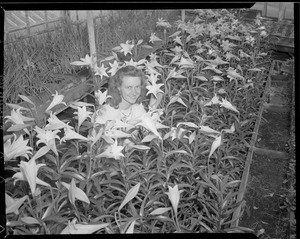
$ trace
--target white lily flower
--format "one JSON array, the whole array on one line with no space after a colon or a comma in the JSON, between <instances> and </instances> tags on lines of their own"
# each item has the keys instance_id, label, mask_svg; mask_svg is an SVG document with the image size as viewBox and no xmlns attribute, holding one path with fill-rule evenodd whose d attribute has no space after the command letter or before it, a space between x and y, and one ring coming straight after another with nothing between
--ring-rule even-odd
<instances>
[{"instance_id":1,"label":"white lily flower","mask_svg":"<svg viewBox=\"0 0 300 239\"><path fill-rule=\"evenodd\" d=\"M113 129L106 130L104 133L105 136L113 139L124 138L125 138L131 137L131 135L124 132L120 130L115 129L111 128Z\"/></svg>"},{"instance_id":2,"label":"white lily flower","mask_svg":"<svg viewBox=\"0 0 300 239\"><path fill-rule=\"evenodd\" d=\"M29 139L25 140L23 139L23 135L20 135L18 139L16 139L17 137L14 133L14 140L12 143L10 138L4 144L4 161L8 161L11 159L18 158L16 157L22 156L26 157L28 160L28 154L32 154L32 147L27 146Z\"/></svg>"},{"instance_id":3,"label":"white lily flower","mask_svg":"<svg viewBox=\"0 0 300 239\"><path fill-rule=\"evenodd\" d=\"M5 118L3 119L7 118L6 122L4 123L11 122L16 125L25 125L25 122L28 121L34 121L34 118L31 118L23 116L21 112L20 113L21 108L16 109L18 110L12 109L11 114L10 116L3 117ZM25 131L29 136L30 134L27 128L23 128L24 132Z\"/></svg>"},{"instance_id":4,"label":"white lily flower","mask_svg":"<svg viewBox=\"0 0 300 239\"><path fill-rule=\"evenodd\" d=\"M70 63L71 65L84 66L88 66L92 68L93 68L93 57L90 57L88 54L84 57L86 58L80 58L81 61L75 61Z\"/></svg>"},{"instance_id":5,"label":"white lily flower","mask_svg":"<svg viewBox=\"0 0 300 239\"><path fill-rule=\"evenodd\" d=\"M77 133L71 129L69 128L64 128L64 130L65 134L63 138L60 139L60 143L63 142L67 141L65 140L77 139L86 141L90 141L89 139Z\"/></svg>"},{"instance_id":6,"label":"white lily flower","mask_svg":"<svg viewBox=\"0 0 300 239\"><path fill-rule=\"evenodd\" d=\"M144 67L145 66L140 66L146 62L146 61L145 59L141 59L141 60L137 62L133 61L132 57L130 60L131 61L125 61L124 60L125 66L129 66L130 65L135 67L139 69L143 69Z\"/></svg>"},{"instance_id":7,"label":"white lily flower","mask_svg":"<svg viewBox=\"0 0 300 239\"><path fill-rule=\"evenodd\" d=\"M109 77L106 72L107 67L104 67L104 66L102 63L100 68L97 66L96 65L94 69L96 73L95 74L95 75L99 75L102 80L103 76Z\"/></svg>"},{"instance_id":8,"label":"white lily flower","mask_svg":"<svg viewBox=\"0 0 300 239\"><path fill-rule=\"evenodd\" d=\"M251 58L251 56L246 53L242 50L241 49L237 52L239 52L239 55L242 59L243 57L247 58Z\"/></svg>"},{"instance_id":9,"label":"white lily flower","mask_svg":"<svg viewBox=\"0 0 300 239\"><path fill-rule=\"evenodd\" d=\"M50 112L50 117L46 120L48 120L48 124L45 126L45 130L55 130L65 128L73 128L73 127L67 124L60 120L59 120L55 114L55 113Z\"/></svg>"},{"instance_id":10,"label":"white lily flower","mask_svg":"<svg viewBox=\"0 0 300 239\"><path fill-rule=\"evenodd\" d=\"M172 49L170 50L176 53L174 54L181 54L179 53L183 52L183 50L181 46L176 46Z\"/></svg>"},{"instance_id":11,"label":"white lily flower","mask_svg":"<svg viewBox=\"0 0 300 239\"><path fill-rule=\"evenodd\" d=\"M50 187L51 186L47 183L39 179L37 176L38 171L40 167L45 166L47 165L45 164L36 164L35 160L31 160L27 162L23 161L21 161L19 165L21 171L16 173L11 177L15 179L14 183L19 180L27 181L29 184L31 191L32 195L35 195L36 190L36 186L37 184L42 185L48 187Z\"/></svg>"},{"instance_id":12,"label":"white lily flower","mask_svg":"<svg viewBox=\"0 0 300 239\"><path fill-rule=\"evenodd\" d=\"M199 131L203 133L210 134L220 134L220 132L213 129L208 126L201 125L200 127L199 125Z\"/></svg>"},{"instance_id":13,"label":"white lily flower","mask_svg":"<svg viewBox=\"0 0 300 239\"><path fill-rule=\"evenodd\" d=\"M210 152L208 158L212 157L211 156L215 151L222 143L222 139L221 135L217 137L212 144Z\"/></svg>"},{"instance_id":14,"label":"white lily flower","mask_svg":"<svg viewBox=\"0 0 300 239\"><path fill-rule=\"evenodd\" d=\"M87 110L86 106L82 106L84 107L77 107L77 110L79 111L73 113L78 115L78 129L81 125L86 119L92 115L92 112L88 111Z\"/></svg>"},{"instance_id":15,"label":"white lily flower","mask_svg":"<svg viewBox=\"0 0 300 239\"><path fill-rule=\"evenodd\" d=\"M112 121L118 119L119 117L119 111L116 109L107 105L103 105L103 107L99 109L96 113L95 119L93 123L96 124L104 124L108 121Z\"/></svg>"},{"instance_id":16,"label":"white lily flower","mask_svg":"<svg viewBox=\"0 0 300 239\"><path fill-rule=\"evenodd\" d=\"M175 185L172 189L172 187L168 185L169 190L170 191L165 193L168 195L169 199L170 200L176 216L177 216L178 205L178 203L179 205L180 195L184 190L178 190L178 185Z\"/></svg>"},{"instance_id":17,"label":"white lily flower","mask_svg":"<svg viewBox=\"0 0 300 239\"><path fill-rule=\"evenodd\" d=\"M112 97L106 94L109 92L107 90L103 92L99 89L99 90L95 92L96 101L97 100L99 105L103 105L109 97L110 98Z\"/></svg>"},{"instance_id":18,"label":"white lily flower","mask_svg":"<svg viewBox=\"0 0 300 239\"><path fill-rule=\"evenodd\" d=\"M119 68L119 65L117 61L115 59L112 65L109 61L109 64L111 68L108 72L108 74L109 72L111 76L115 75L115 74Z\"/></svg>"},{"instance_id":19,"label":"white lily flower","mask_svg":"<svg viewBox=\"0 0 300 239\"><path fill-rule=\"evenodd\" d=\"M156 69L152 66L150 65L152 64L146 63L145 68L146 66L146 71L148 74L152 74L161 75L157 70L158 69Z\"/></svg>"},{"instance_id":20,"label":"white lily flower","mask_svg":"<svg viewBox=\"0 0 300 239\"><path fill-rule=\"evenodd\" d=\"M170 23L166 21L166 20L162 18L158 18L158 22L156 22L156 26L159 27L160 26L166 28L171 28L171 27Z\"/></svg>"},{"instance_id":21,"label":"white lily flower","mask_svg":"<svg viewBox=\"0 0 300 239\"><path fill-rule=\"evenodd\" d=\"M156 33L151 33L150 40L148 40L152 43L154 43L154 41L161 41L163 40L159 38L154 34Z\"/></svg>"},{"instance_id":22,"label":"white lily flower","mask_svg":"<svg viewBox=\"0 0 300 239\"><path fill-rule=\"evenodd\" d=\"M231 82L232 78L234 80L242 79L241 80L245 81L245 78L236 72L236 68L235 70L231 68L227 70L227 76L230 80Z\"/></svg>"},{"instance_id":23,"label":"white lily flower","mask_svg":"<svg viewBox=\"0 0 300 239\"><path fill-rule=\"evenodd\" d=\"M262 31L260 34L261 37L266 37L268 35L266 31Z\"/></svg>"},{"instance_id":24,"label":"white lily flower","mask_svg":"<svg viewBox=\"0 0 300 239\"><path fill-rule=\"evenodd\" d=\"M92 145L90 146L93 146L101 137L103 133L103 128L101 129L97 132L95 128L94 127L87 137L91 142L92 140Z\"/></svg>"},{"instance_id":25,"label":"white lily flower","mask_svg":"<svg viewBox=\"0 0 300 239\"><path fill-rule=\"evenodd\" d=\"M19 111L23 108L20 108L16 109L12 109L11 114L10 116L3 117L9 119L4 123L11 122L15 124L24 124L24 122L29 121L34 121L34 118L30 118L22 115L23 114Z\"/></svg>"},{"instance_id":26,"label":"white lily flower","mask_svg":"<svg viewBox=\"0 0 300 239\"><path fill-rule=\"evenodd\" d=\"M165 84L157 84L156 82L158 79L158 75L155 74L151 74L148 78L148 79L151 84L150 84L145 87L148 89L147 95L152 93L156 98L158 93L163 93L163 91L159 88L161 87Z\"/></svg>"},{"instance_id":27,"label":"white lily flower","mask_svg":"<svg viewBox=\"0 0 300 239\"><path fill-rule=\"evenodd\" d=\"M236 108L236 107L232 105L229 101L228 102L226 98L224 99L222 99L222 103L219 104L221 105L219 106L224 107L228 109L236 112L239 113L239 112Z\"/></svg>"},{"instance_id":28,"label":"white lily flower","mask_svg":"<svg viewBox=\"0 0 300 239\"><path fill-rule=\"evenodd\" d=\"M219 100L219 98L215 92L214 96L209 102L204 105L205 106L209 106L214 104L218 104L222 102Z\"/></svg>"},{"instance_id":29,"label":"white lily flower","mask_svg":"<svg viewBox=\"0 0 300 239\"><path fill-rule=\"evenodd\" d=\"M120 52L124 52L125 57L128 53L132 55L132 52L131 52L134 46L134 44L129 44L129 43L128 39L125 44L123 43L120 44L121 48Z\"/></svg>"},{"instance_id":30,"label":"white lily flower","mask_svg":"<svg viewBox=\"0 0 300 239\"><path fill-rule=\"evenodd\" d=\"M63 105L67 106L65 102L63 102L64 96L65 95L59 95L57 91L56 90L56 94L52 94L53 98L52 102L50 104L46 110L45 111L45 112L49 112L49 110L53 108L55 106L59 104L65 104Z\"/></svg>"},{"instance_id":31,"label":"white lily flower","mask_svg":"<svg viewBox=\"0 0 300 239\"><path fill-rule=\"evenodd\" d=\"M181 139L183 134L187 132L191 132L187 130L186 130L182 128L181 127L178 131L177 127L172 127L170 131L166 134L165 133L164 139L166 139L170 137L172 137L172 142L175 139ZM183 138L188 139L189 139L189 137L185 135L184 134Z\"/></svg>"},{"instance_id":32,"label":"white lily flower","mask_svg":"<svg viewBox=\"0 0 300 239\"><path fill-rule=\"evenodd\" d=\"M69 220L67 227L64 228L60 234L91 234L99 230L108 226L109 226L109 223L97 224L81 224L77 223L77 218L75 218L70 222Z\"/></svg>"},{"instance_id":33,"label":"white lily flower","mask_svg":"<svg viewBox=\"0 0 300 239\"><path fill-rule=\"evenodd\" d=\"M17 216L19 213L19 208L24 202L28 197L27 195L17 199L10 197L6 192L5 194L5 198L6 210L6 214L13 213L15 213Z\"/></svg>"},{"instance_id":34,"label":"white lily flower","mask_svg":"<svg viewBox=\"0 0 300 239\"><path fill-rule=\"evenodd\" d=\"M194 66L194 64L192 60L191 59L187 59L183 57L181 57L181 59L179 63L176 63L183 68L193 68Z\"/></svg>"},{"instance_id":35,"label":"white lily flower","mask_svg":"<svg viewBox=\"0 0 300 239\"><path fill-rule=\"evenodd\" d=\"M119 157L124 157L124 154L123 156L122 151L124 148L123 146L119 146L117 143L117 140L115 140L113 144L112 144L102 153L96 156L97 158L100 157L104 157L113 158L117 160L121 158Z\"/></svg>"},{"instance_id":36,"label":"white lily flower","mask_svg":"<svg viewBox=\"0 0 300 239\"><path fill-rule=\"evenodd\" d=\"M17 110L18 109L23 110L28 112L29 111L31 110L28 108L26 108L16 104L6 103L6 105L12 108Z\"/></svg>"},{"instance_id":37,"label":"white lily flower","mask_svg":"<svg viewBox=\"0 0 300 239\"><path fill-rule=\"evenodd\" d=\"M240 61L240 58L237 56L229 52L227 52L225 57L226 59L226 60L230 61L232 58L238 61Z\"/></svg>"},{"instance_id":38,"label":"white lily flower","mask_svg":"<svg viewBox=\"0 0 300 239\"><path fill-rule=\"evenodd\" d=\"M138 126L142 126L153 133L154 134L160 139L162 139L161 135L160 134L157 130L156 123L152 118L149 113L145 113L141 118L141 122L136 125Z\"/></svg>"},{"instance_id":39,"label":"white lily flower","mask_svg":"<svg viewBox=\"0 0 300 239\"><path fill-rule=\"evenodd\" d=\"M210 65L212 66L207 66L204 68L201 69L204 70L211 70L219 74L224 73L215 67L218 67L215 65Z\"/></svg>"},{"instance_id":40,"label":"white lily flower","mask_svg":"<svg viewBox=\"0 0 300 239\"><path fill-rule=\"evenodd\" d=\"M218 56L213 60L205 60L204 64L205 63L210 66L216 66L225 64L229 64L229 62L224 61Z\"/></svg>"},{"instance_id":41,"label":"white lily flower","mask_svg":"<svg viewBox=\"0 0 300 239\"><path fill-rule=\"evenodd\" d=\"M182 70L180 70L176 72L176 68L173 68L169 73L166 79L166 81L171 78L186 78L185 76L181 75L184 71Z\"/></svg>"},{"instance_id":42,"label":"white lily flower","mask_svg":"<svg viewBox=\"0 0 300 239\"><path fill-rule=\"evenodd\" d=\"M221 130L222 132L231 133L231 134L235 132L235 127L234 122L231 127L229 128L231 129L225 129Z\"/></svg>"},{"instance_id":43,"label":"white lily flower","mask_svg":"<svg viewBox=\"0 0 300 239\"><path fill-rule=\"evenodd\" d=\"M226 91L222 88L218 90L218 93L221 94L226 94Z\"/></svg>"},{"instance_id":44,"label":"white lily flower","mask_svg":"<svg viewBox=\"0 0 300 239\"><path fill-rule=\"evenodd\" d=\"M129 125L127 124L125 124L120 121L122 123L121 125L115 121L108 121L105 125L104 133L103 134L102 138L106 140L108 143L113 144L114 142L114 140L112 139L125 138L131 137L131 134L128 134L120 130L117 130L117 128L125 128Z\"/></svg>"},{"instance_id":45,"label":"white lily flower","mask_svg":"<svg viewBox=\"0 0 300 239\"><path fill-rule=\"evenodd\" d=\"M55 139L58 139L59 141L60 137L56 134L60 132L60 130L56 130L52 131L53 130L48 130L42 129L37 126L36 125L34 130L37 132L37 136L39 139L36 143L37 147L40 143L44 143L47 147L48 146L57 156L58 154L56 146Z\"/></svg>"},{"instance_id":46,"label":"white lily flower","mask_svg":"<svg viewBox=\"0 0 300 239\"><path fill-rule=\"evenodd\" d=\"M176 95L172 96L167 106L167 107L171 104L177 102L185 106L186 108L187 106L183 101L180 96L181 94L179 91Z\"/></svg>"},{"instance_id":47,"label":"white lily flower","mask_svg":"<svg viewBox=\"0 0 300 239\"><path fill-rule=\"evenodd\" d=\"M177 35L174 39L174 42L180 44L182 47L183 44L180 38L182 38Z\"/></svg>"},{"instance_id":48,"label":"white lily flower","mask_svg":"<svg viewBox=\"0 0 300 239\"><path fill-rule=\"evenodd\" d=\"M158 57L156 53L151 52L149 56L150 60L150 62L155 61L156 61L156 60Z\"/></svg>"}]
</instances>

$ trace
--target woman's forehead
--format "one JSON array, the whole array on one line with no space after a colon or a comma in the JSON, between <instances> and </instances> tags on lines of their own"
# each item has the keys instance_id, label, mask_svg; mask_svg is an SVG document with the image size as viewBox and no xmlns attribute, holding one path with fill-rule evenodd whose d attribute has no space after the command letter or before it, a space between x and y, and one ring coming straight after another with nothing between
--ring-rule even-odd
<instances>
[{"instance_id":1,"label":"woman's forehead","mask_svg":"<svg viewBox=\"0 0 300 239\"><path fill-rule=\"evenodd\" d=\"M136 76L124 76L122 79L122 83L127 86L132 85L141 85L141 78Z\"/></svg>"}]
</instances>

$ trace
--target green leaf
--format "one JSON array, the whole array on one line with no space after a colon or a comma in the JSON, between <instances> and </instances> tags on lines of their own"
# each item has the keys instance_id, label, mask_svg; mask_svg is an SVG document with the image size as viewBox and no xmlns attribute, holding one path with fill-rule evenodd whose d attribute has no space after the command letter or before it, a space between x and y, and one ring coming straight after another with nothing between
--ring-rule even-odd
<instances>
[{"instance_id":1,"label":"green leaf","mask_svg":"<svg viewBox=\"0 0 300 239\"><path fill-rule=\"evenodd\" d=\"M91 234L97 231L110 225L109 223L97 224L86 224L74 223L72 220L71 225L66 226L61 232L60 234Z\"/></svg>"},{"instance_id":2,"label":"green leaf","mask_svg":"<svg viewBox=\"0 0 300 239\"><path fill-rule=\"evenodd\" d=\"M189 144L191 144L195 139L196 135L196 131L194 131L189 137Z\"/></svg>"},{"instance_id":3,"label":"green leaf","mask_svg":"<svg viewBox=\"0 0 300 239\"><path fill-rule=\"evenodd\" d=\"M50 216L52 210L53 210L55 203L55 201L53 202L48 206L41 219L43 220L49 216Z\"/></svg>"},{"instance_id":4,"label":"green leaf","mask_svg":"<svg viewBox=\"0 0 300 239\"><path fill-rule=\"evenodd\" d=\"M127 234L132 234L134 231L134 227L136 220L134 220L130 225L127 230L126 233Z\"/></svg>"},{"instance_id":5,"label":"green leaf","mask_svg":"<svg viewBox=\"0 0 300 239\"><path fill-rule=\"evenodd\" d=\"M193 171L194 171L193 167L192 167L189 165L181 163L175 163L173 164L172 164L168 171L170 173L176 168L180 167L181 168L188 168L192 170Z\"/></svg>"},{"instance_id":6,"label":"green leaf","mask_svg":"<svg viewBox=\"0 0 300 239\"><path fill-rule=\"evenodd\" d=\"M143 41L143 39L140 39L137 43L137 45L140 45Z\"/></svg>"},{"instance_id":7,"label":"green leaf","mask_svg":"<svg viewBox=\"0 0 300 239\"><path fill-rule=\"evenodd\" d=\"M6 103L6 105L14 109L19 109L20 108L22 110L30 111L30 109L20 106L16 104L8 103Z\"/></svg>"},{"instance_id":8,"label":"green leaf","mask_svg":"<svg viewBox=\"0 0 300 239\"><path fill-rule=\"evenodd\" d=\"M153 140L157 138L157 136L153 134L152 134L145 136L141 142L143 143L147 142L151 142Z\"/></svg>"},{"instance_id":9,"label":"green leaf","mask_svg":"<svg viewBox=\"0 0 300 239\"><path fill-rule=\"evenodd\" d=\"M184 150L171 150L173 151L168 151L170 152L166 153L165 158L166 158L172 155L173 154L179 154L179 153L191 156L191 155Z\"/></svg>"},{"instance_id":10,"label":"green leaf","mask_svg":"<svg viewBox=\"0 0 300 239\"><path fill-rule=\"evenodd\" d=\"M136 196L138 192L140 187L140 183L137 183L136 185L129 190L125 198L118 209L119 211L130 201Z\"/></svg>"},{"instance_id":11,"label":"green leaf","mask_svg":"<svg viewBox=\"0 0 300 239\"><path fill-rule=\"evenodd\" d=\"M185 125L189 127L196 128L196 129L200 127L198 126L194 123L190 122L181 122L177 124L177 127L179 127L179 125Z\"/></svg>"},{"instance_id":12,"label":"green leaf","mask_svg":"<svg viewBox=\"0 0 300 239\"><path fill-rule=\"evenodd\" d=\"M73 198L73 196L79 200L80 200L87 203L88 205L90 202L87 196L80 188L76 187L76 184L74 188L74 185L72 186L72 181L75 185L74 179L72 179L71 185L64 182L61 182L61 184L65 187L70 191L72 191L69 193L73 194L71 196L70 202Z\"/></svg>"},{"instance_id":13,"label":"green leaf","mask_svg":"<svg viewBox=\"0 0 300 239\"><path fill-rule=\"evenodd\" d=\"M141 47L148 49L152 49L153 47L149 45L141 45Z\"/></svg>"},{"instance_id":14,"label":"green leaf","mask_svg":"<svg viewBox=\"0 0 300 239\"><path fill-rule=\"evenodd\" d=\"M158 208L154 210L149 214L151 215L159 215L164 213L172 209L170 208L172 207L167 207L169 208Z\"/></svg>"},{"instance_id":15,"label":"green leaf","mask_svg":"<svg viewBox=\"0 0 300 239\"><path fill-rule=\"evenodd\" d=\"M22 221L26 223L27 224L41 224L39 221L32 217L24 217L20 219Z\"/></svg>"},{"instance_id":16,"label":"green leaf","mask_svg":"<svg viewBox=\"0 0 300 239\"><path fill-rule=\"evenodd\" d=\"M135 149L145 150L149 150L150 148L150 147L143 145L135 145L131 147Z\"/></svg>"},{"instance_id":17,"label":"green leaf","mask_svg":"<svg viewBox=\"0 0 300 239\"><path fill-rule=\"evenodd\" d=\"M14 132L19 131L27 127L32 126L29 124L16 124L14 125L13 125L6 131L10 132Z\"/></svg>"},{"instance_id":18,"label":"green leaf","mask_svg":"<svg viewBox=\"0 0 300 239\"><path fill-rule=\"evenodd\" d=\"M222 77L218 76L212 76L211 80L214 81L219 82L220 81L224 81L224 79Z\"/></svg>"},{"instance_id":19,"label":"green leaf","mask_svg":"<svg viewBox=\"0 0 300 239\"><path fill-rule=\"evenodd\" d=\"M202 81L208 81L208 79L203 76L193 76L193 77L198 79Z\"/></svg>"},{"instance_id":20,"label":"green leaf","mask_svg":"<svg viewBox=\"0 0 300 239\"><path fill-rule=\"evenodd\" d=\"M258 68L250 68L252 69L248 69L248 71L260 72L262 70Z\"/></svg>"},{"instance_id":21,"label":"green leaf","mask_svg":"<svg viewBox=\"0 0 300 239\"><path fill-rule=\"evenodd\" d=\"M21 99L35 106L35 104L27 97L23 95L18 95Z\"/></svg>"},{"instance_id":22,"label":"green leaf","mask_svg":"<svg viewBox=\"0 0 300 239\"><path fill-rule=\"evenodd\" d=\"M169 36L170 37L174 37L180 34L182 32L180 31L176 31L176 32Z\"/></svg>"},{"instance_id":23,"label":"green leaf","mask_svg":"<svg viewBox=\"0 0 300 239\"><path fill-rule=\"evenodd\" d=\"M107 57L100 61L100 62L109 61L115 59L115 57L113 56L109 56Z\"/></svg>"},{"instance_id":24,"label":"green leaf","mask_svg":"<svg viewBox=\"0 0 300 239\"><path fill-rule=\"evenodd\" d=\"M75 206L75 201L76 185L74 179L75 178L72 178L68 193L68 196L71 203Z\"/></svg>"},{"instance_id":25,"label":"green leaf","mask_svg":"<svg viewBox=\"0 0 300 239\"><path fill-rule=\"evenodd\" d=\"M186 107L188 106L183 102L184 101L180 98L179 99L178 97L176 101L180 103Z\"/></svg>"},{"instance_id":26,"label":"green leaf","mask_svg":"<svg viewBox=\"0 0 300 239\"><path fill-rule=\"evenodd\" d=\"M47 153L50 149L50 147L48 146L43 146L43 147L39 149L31 159L31 160L35 160L41 157Z\"/></svg>"}]
</instances>

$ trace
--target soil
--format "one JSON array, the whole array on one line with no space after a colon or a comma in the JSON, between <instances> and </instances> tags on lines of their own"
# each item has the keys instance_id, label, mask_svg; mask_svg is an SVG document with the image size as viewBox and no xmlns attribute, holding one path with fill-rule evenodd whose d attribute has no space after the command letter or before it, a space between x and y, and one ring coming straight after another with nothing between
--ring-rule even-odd
<instances>
[{"instance_id":1,"label":"soil","mask_svg":"<svg viewBox=\"0 0 300 239\"><path fill-rule=\"evenodd\" d=\"M284 206L286 189L284 185L289 159L288 157L283 157L265 154L259 154L254 153L253 155L246 192L244 198L246 202L246 207L238 225L253 229L256 234L260 232L260 238L268 239L273 238L280 239L289 238L289 222L288 213ZM262 116L263 117L259 128L257 141L255 146L259 148L274 150L281 152L285 152L285 144L290 137L291 108L290 110L292 93L291 75L286 76L280 75L272 77L271 86L274 94L268 103L286 105L286 111L271 110L265 111Z\"/></svg>"},{"instance_id":2,"label":"soil","mask_svg":"<svg viewBox=\"0 0 300 239\"><path fill-rule=\"evenodd\" d=\"M283 196L286 191L283 187L283 183L286 178L285 172L289 161L288 158L283 158L266 155L259 155L254 153L252 160L247 188L244 198L246 202L246 208L238 226L242 226L250 228L257 232L263 228L265 233L264 233L262 238L278 238L282 239L287 238L288 221L286 219L288 215L286 211L280 209L285 199ZM263 116L269 123L262 124L259 131L260 140L256 145L256 147L269 149L280 151L284 151L284 146L289 136L289 112L278 114L272 113L264 114Z\"/></svg>"}]
</instances>

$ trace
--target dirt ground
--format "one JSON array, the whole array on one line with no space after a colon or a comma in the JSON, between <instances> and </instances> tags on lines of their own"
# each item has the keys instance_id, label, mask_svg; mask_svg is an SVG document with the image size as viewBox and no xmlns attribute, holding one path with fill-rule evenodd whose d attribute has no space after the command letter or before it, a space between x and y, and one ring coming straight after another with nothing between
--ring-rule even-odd
<instances>
[{"instance_id":1,"label":"dirt ground","mask_svg":"<svg viewBox=\"0 0 300 239\"><path fill-rule=\"evenodd\" d=\"M277 156L273 156L269 154L259 154L254 153L250 170L248 184L244 198L246 202L246 208L240 221L239 225L253 229L256 232L263 232L259 238L266 239L274 238L279 239L289 238L288 232L289 224L288 213L284 206L286 188L284 184L289 161L289 157ZM277 90L277 97L274 102L288 105L284 111L265 111L259 129L257 141L255 146L259 148L275 150L281 152L285 152L285 144L288 140L290 136L291 111L289 107L291 100L292 92L291 94L292 85L289 77L280 75L272 78L271 87ZM284 53L280 54L274 59L279 59L284 60Z\"/></svg>"},{"instance_id":2,"label":"dirt ground","mask_svg":"<svg viewBox=\"0 0 300 239\"><path fill-rule=\"evenodd\" d=\"M286 178L285 172L286 172L289 160L288 158L274 157L266 155L260 155L254 154L251 165L249 179L245 196L246 204L246 210L238 226L244 226L252 229L256 232L263 229L265 232L262 238L278 238L282 239L287 238L288 221L286 220L287 216L287 212L280 209L285 199L284 196L284 192L283 183ZM262 148L284 151L284 145L288 138L289 134L289 114L285 113L273 114L262 115L269 123L262 124L259 132L260 140L256 146Z\"/></svg>"}]
</instances>

